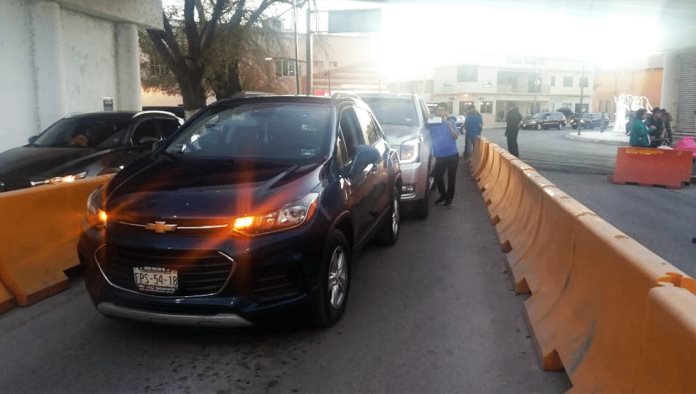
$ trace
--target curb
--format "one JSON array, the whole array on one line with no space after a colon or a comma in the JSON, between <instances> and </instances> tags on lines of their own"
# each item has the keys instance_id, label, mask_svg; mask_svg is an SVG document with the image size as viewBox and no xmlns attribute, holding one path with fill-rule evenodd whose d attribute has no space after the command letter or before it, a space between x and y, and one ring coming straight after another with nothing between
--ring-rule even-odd
<instances>
[{"instance_id":1,"label":"curb","mask_svg":"<svg viewBox=\"0 0 696 394\"><path fill-rule=\"evenodd\" d=\"M571 140L588 142L604 144L609 145L620 146L624 146L628 145L628 141L608 140L599 139L582 137L577 135L575 131L572 133L564 133L564 137Z\"/></svg>"}]
</instances>

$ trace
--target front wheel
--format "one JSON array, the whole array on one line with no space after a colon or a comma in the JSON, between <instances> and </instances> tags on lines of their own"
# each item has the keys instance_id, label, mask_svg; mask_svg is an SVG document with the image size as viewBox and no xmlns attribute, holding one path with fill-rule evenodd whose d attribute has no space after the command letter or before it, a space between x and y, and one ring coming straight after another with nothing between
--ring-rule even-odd
<instances>
[{"instance_id":1,"label":"front wheel","mask_svg":"<svg viewBox=\"0 0 696 394\"><path fill-rule=\"evenodd\" d=\"M398 187L393 190L391 201L391 205L386 215L383 223L376 240L380 244L387 246L393 246L398 240L400 229L400 196Z\"/></svg>"},{"instance_id":2,"label":"front wheel","mask_svg":"<svg viewBox=\"0 0 696 394\"><path fill-rule=\"evenodd\" d=\"M314 324L320 327L328 327L339 321L345 310L350 288L351 260L350 247L343 233L339 230L335 230L328 236L321 262L321 269L319 277L319 285L309 302L309 317Z\"/></svg>"},{"instance_id":3,"label":"front wheel","mask_svg":"<svg viewBox=\"0 0 696 394\"><path fill-rule=\"evenodd\" d=\"M559 122L558 127L557 125L558 129L558 130L562 130L563 128L563 124Z\"/></svg>"},{"instance_id":4,"label":"front wheel","mask_svg":"<svg viewBox=\"0 0 696 394\"><path fill-rule=\"evenodd\" d=\"M543 128L544 127L540 124L537 125L537 130L541 131Z\"/></svg>"}]
</instances>

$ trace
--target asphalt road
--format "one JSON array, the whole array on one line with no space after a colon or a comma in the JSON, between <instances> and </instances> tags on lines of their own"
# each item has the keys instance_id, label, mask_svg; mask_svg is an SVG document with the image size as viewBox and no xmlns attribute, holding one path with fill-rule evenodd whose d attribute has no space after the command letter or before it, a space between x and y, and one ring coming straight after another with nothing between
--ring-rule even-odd
<instances>
[{"instance_id":1,"label":"asphalt road","mask_svg":"<svg viewBox=\"0 0 696 394\"><path fill-rule=\"evenodd\" d=\"M696 185L691 185L678 190L628 185L616 185L608 182L607 175L613 173L616 145L572 140L565 136L571 132L567 129L562 131L554 130L521 130L518 138L521 159L538 169L545 177L627 234L690 275L696 277L696 245L691 241L696 235ZM505 148L506 144L503 129L489 129L484 132L485 136Z\"/></svg>"},{"instance_id":2,"label":"asphalt road","mask_svg":"<svg viewBox=\"0 0 696 394\"><path fill-rule=\"evenodd\" d=\"M462 170L453 209L436 206L427 222L405 221L399 243L392 248L368 247L355 263L351 298L344 319L332 328L322 331L306 328L289 316L275 327L234 330L187 329L126 323L105 319L94 310L79 278L67 291L28 308L18 308L0 316L0 391L7 393L65 393L88 392L123 393L248 393L559 393L570 388L565 373L541 372L523 317L523 298L514 295L493 227L489 224L481 197Z\"/></svg>"}]
</instances>

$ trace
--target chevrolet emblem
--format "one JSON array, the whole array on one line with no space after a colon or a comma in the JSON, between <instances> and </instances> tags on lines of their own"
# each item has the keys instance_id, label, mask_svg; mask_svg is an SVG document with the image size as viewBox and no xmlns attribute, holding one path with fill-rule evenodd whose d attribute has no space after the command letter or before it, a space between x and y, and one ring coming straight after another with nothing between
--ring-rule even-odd
<instances>
[{"instance_id":1,"label":"chevrolet emblem","mask_svg":"<svg viewBox=\"0 0 696 394\"><path fill-rule=\"evenodd\" d=\"M153 230L157 233L161 233L170 232L176 231L178 225L174 224L167 224L166 222L162 221L157 221L154 223L147 223L145 227L145 229L149 230Z\"/></svg>"}]
</instances>

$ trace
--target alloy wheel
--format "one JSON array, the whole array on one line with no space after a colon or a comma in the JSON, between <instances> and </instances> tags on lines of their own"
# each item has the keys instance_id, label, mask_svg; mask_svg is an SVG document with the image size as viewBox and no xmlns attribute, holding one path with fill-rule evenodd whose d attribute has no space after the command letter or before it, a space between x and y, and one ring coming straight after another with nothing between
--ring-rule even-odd
<instances>
[{"instance_id":1,"label":"alloy wheel","mask_svg":"<svg viewBox=\"0 0 696 394\"><path fill-rule=\"evenodd\" d=\"M348 275L346 256L345 250L342 246L338 246L332 253L328 274L328 285L329 301L332 308L336 310L340 309L345 299L347 289Z\"/></svg>"}]
</instances>

